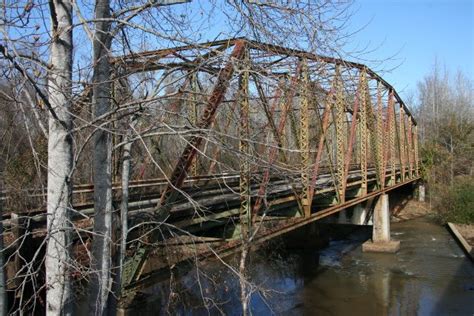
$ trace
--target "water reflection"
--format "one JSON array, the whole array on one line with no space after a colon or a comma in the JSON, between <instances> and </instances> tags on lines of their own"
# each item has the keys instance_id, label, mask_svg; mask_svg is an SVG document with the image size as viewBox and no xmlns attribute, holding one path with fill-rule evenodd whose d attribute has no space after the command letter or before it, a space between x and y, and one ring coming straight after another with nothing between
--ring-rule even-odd
<instances>
[{"instance_id":1,"label":"water reflection","mask_svg":"<svg viewBox=\"0 0 474 316\"><path fill-rule=\"evenodd\" d=\"M321 250L307 249L286 249L283 244L272 245L273 251L269 252L258 251L252 255L250 277L254 286L250 304L253 314L258 315L411 315L449 314L472 315L474 311L474 266L466 258L446 230L427 219L418 219L392 225L393 237L401 241L401 251L396 254L369 254L361 252L361 243L369 237L370 230L364 229L356 230L344 239L331 241L328 247ZM146 299L129 314L152 315L170 313L180 315L206 315L211 314L240 315L239 287L236 275L219 264L215 263L201 266L181 277L175 277L148 290L145 294ZM230 260L229 264L236 263Z\"/></svg>"}]
</instances>

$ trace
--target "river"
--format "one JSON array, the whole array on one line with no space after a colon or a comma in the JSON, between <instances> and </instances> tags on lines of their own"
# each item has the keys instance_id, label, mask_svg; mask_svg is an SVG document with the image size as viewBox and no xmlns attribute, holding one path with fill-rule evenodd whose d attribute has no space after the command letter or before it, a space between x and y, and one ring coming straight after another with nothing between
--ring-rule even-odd
<instances>
[{"instance_id":1,"label":"river","mask_svg":"<svg viewBox=\"0 0 474 316\"><path fill-rule=\"evenodd\" d=\"M370 227L349 228L350 233L344 234L344 238L332 239L326 247L319 249L308 247L301 249L289 248L281 243L270 243L271 250L257 250L251 257L249 276L253 291L250 302L253 315L463 315L474 315L474 264L464 256L462 251L446 229L428 218L420 218L392 224L392 237L401 241L401 250L395 254L384 254L362 253L361 244L370 237ZM154 315L158 314L189 315L241 315L238 278L220 263L206 264L184 275L155 286L148 291L149 297L130 314Z\"/></svg>"}]
</instances>

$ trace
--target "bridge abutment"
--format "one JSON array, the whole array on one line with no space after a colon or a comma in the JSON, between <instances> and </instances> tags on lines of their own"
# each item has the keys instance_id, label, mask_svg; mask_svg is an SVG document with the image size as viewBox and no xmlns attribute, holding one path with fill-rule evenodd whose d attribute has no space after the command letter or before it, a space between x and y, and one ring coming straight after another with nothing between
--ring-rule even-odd
<instances>
[{"instance_id":1,"label":"bridge abutment","mask_svg":"<svg viewBox=\"0 0 474 316\"><path fill-rule=\"evenodd\" d=\"M422 182L420 185L419 183L418 190L418 198L419 202L425 202L425 197L426 193L425 186Z\"/></svg>"},{"instance_id":2,"label":"bridge abutment","mask_svg":"<svg viewBox=\"0 0 474 316\"><path fill-rule=\"evenodd\" d=\"M390 235L390 221L389 198L388 194L381 194L375 206L373 217L373 233L372 240L368 241L363 244L362 249L365 252L381 252L394 253L398 251L400 247L400 241L391 240Z\"/></svg>"}]
</instances>

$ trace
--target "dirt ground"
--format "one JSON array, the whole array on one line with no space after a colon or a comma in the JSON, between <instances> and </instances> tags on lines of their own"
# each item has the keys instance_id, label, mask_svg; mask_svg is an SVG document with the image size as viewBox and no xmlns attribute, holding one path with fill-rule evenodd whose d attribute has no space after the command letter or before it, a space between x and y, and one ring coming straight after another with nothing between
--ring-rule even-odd
<instances>
[{"instance_id":1,"label":"dirt ground","mask_svg":"<svg viewBox=\"0 0 474 316\"><path fill-rule=\"evenodd\" d=\"M459 232L469 244L470 246L474 248L474 225L456 224L455 225Z\"/></svg>"},{"instance_id":2,"label":"dirt ground","mask_svg":"<svg viewBox=\"0 0 474 316\"><path fill-rule=\"evenodd\" d=\"M396 222L408 220L428 215L429 213L433 214L433 211L431 211L428 203L424 202L420 202L414 199L411 199L402 205L397 205L393 211L393 216L392 221Z\"/></svg>"}]
</instances>

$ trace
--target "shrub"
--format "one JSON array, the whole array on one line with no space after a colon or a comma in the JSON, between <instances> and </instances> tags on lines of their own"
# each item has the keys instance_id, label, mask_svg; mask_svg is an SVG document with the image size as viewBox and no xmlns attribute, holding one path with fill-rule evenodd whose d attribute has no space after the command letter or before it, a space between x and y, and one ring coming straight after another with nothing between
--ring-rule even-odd
<instances>
[{"instance_id":1,"label":"shrub","mask_svg":"<svg viewBox=\"0 0 474 316\"><path fill-rule=\"evenodd\" d=\"M436 197L435 202L435 206L443 222L452 222L466 224L474 224L474 177L470 176L456 177L453 185L449 187L444 187L438 186L434 191Z\"/></svg>"}]
</instances>

